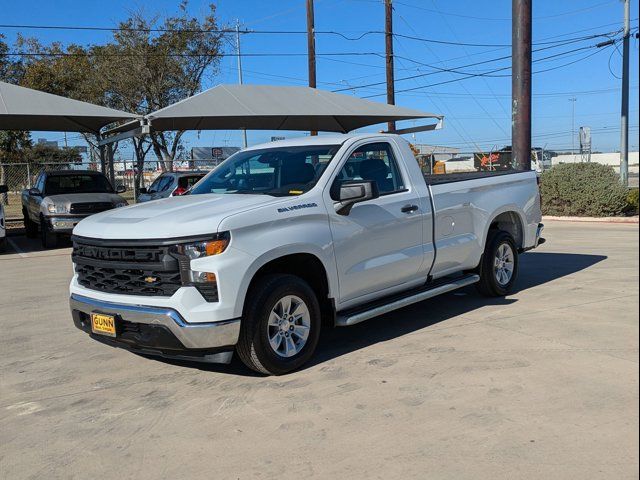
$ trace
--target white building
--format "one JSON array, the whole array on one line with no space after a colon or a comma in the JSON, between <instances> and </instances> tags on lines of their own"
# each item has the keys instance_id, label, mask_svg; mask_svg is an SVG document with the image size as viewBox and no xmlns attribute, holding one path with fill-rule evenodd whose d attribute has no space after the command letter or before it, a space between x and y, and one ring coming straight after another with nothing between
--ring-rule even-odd
<instances>
[{"instance_id":1,"label":"white building","mask_svg":"<svg viewBox=\"0 0 640 480\"><path fill-rule=\"evenodd\" d=\"M619 172L620 162L620 155L617 151L610 153L591 153L591 162L612 166L616 172ZM552 164L555 165L567 163L580 163L584 161L582 156L579 154L562 154L552 158ZM639 152L635 152L629 152L629 169L630 173L639 174Z\"/></svg>"}]
</instances>

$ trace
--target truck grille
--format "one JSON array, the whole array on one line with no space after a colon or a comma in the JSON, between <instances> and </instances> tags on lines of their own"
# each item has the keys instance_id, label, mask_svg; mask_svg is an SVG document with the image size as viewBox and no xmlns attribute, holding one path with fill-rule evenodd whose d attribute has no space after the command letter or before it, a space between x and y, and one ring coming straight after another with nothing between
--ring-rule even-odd
<instances>
[{"instance_id":1,"label":"truck grille","mask_svg":"<svg viewBox=\"0 0 640 480\"><path fill-rule=\"evenodd\" d=\"M85 202L83 203L74 203L70 205L69 213L74 214L86 214L88 215L108 210L113 208L113 204L109 202Z\"/></svg>"},{"instance_id":2,"label":"truck grille","mask_svg":"<svg viewBox=\"0 0 640 480\"><path fill-rule=\"evenodd\" d=\"M86 239L74 238L72 259L75 265L75 270L78 275L78 282L83 286L90 289L110 293L150 296L172 296L182 285L179 262L178 258L170 253L171 246L148 246L106 245Z\"/></svg>"}]
</instances>

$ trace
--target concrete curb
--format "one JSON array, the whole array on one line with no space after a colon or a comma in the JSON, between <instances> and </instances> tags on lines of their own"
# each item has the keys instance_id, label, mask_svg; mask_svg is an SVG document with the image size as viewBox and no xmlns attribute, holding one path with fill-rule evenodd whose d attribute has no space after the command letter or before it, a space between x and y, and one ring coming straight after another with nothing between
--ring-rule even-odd
<instances>
[{"instance_id":1,"label":"concrete curb","mask_svg":"<svg viewBox=\"0 0 640 480\"><path fill-rule=\"evenodd\" d=\"M625 224L639 224L639 216L625 217L581 217L559 216L542 216L543 221L557 221L580 222L610 223Z\"/></svg>"}]
</instances>

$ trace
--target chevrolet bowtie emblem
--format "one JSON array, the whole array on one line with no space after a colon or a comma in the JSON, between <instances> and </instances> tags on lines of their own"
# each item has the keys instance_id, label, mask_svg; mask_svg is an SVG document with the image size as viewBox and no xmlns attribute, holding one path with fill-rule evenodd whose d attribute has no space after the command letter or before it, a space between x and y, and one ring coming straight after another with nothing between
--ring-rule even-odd
<instances>
[{"instance_id":1,"label":"chevrolet bowtie emblem","mask_svg":"<svg viewBox=\"0 0 640 480\"><path fill-rule=\"evenodd\" d=\"M145 277L144 281L147 283L155 283L157 281L157 277L147 276L149 277Z\"/></svg>"}]
</instances>

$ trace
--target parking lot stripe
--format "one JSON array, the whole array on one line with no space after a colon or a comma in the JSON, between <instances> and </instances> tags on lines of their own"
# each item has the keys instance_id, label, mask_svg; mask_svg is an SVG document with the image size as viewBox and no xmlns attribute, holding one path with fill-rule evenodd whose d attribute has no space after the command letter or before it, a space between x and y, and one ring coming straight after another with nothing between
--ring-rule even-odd
<instances>
[{"instance_id":1,"label":"parking lot stripe","mask_svg":"<svg viewBox=\"0 0 640 480\"><path fill-rule=\"evenodd\" d=\"M8 237L6 239L13 249L20 257L24 258L28 258L30 256L29 255L20 249L13 240Z\"/></svg>"}]
</instances>

